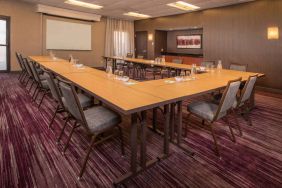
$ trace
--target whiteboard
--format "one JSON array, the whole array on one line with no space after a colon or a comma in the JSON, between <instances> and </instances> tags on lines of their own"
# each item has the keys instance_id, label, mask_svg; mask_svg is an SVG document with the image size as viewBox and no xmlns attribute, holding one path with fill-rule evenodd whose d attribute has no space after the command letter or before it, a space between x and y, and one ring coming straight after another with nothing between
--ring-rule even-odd
<instances>
[{"instance_id":1,"label":"whiteboard","mask_svg":"<svg viewBox=\"0 0 282 188\"><path fill-rule=\"evenodd\" d=\"M92 50L91 45L91 25L74 23L61 21L47 19L46 28L46 49L61 50Z\"/></svg>"}]
</instances>

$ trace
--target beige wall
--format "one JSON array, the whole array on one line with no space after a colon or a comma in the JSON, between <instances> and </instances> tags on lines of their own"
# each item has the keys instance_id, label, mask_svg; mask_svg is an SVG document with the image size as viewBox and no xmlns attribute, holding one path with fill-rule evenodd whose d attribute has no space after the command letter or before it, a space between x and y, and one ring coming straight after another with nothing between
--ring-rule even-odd
<instances>
[{"instance_id":1,"label":"beige wall","mask_svg":"<svg viewBox=\"0 0 282 188\"><path fill-rule=\"evenodd\" d=\"M17 51L22 53L25 55L35 55L48 54L45 48L45 32L46 20L47 18L54 19L65 20L73 22L92 23L92 51L62 51L64 50L54 51L54 52L58 57L67 58L71 54L76 58L80 59L80 62L89 66L102 66L101 62L102 60L101 56L105 55L104 54L105 34L105 28L106 26L104 17L100 22L87 22L64 18L61 18L44 15L35 12L35 5L33 4L23 2L16 0L0 0L0 15L8 16L11 17L11 71L19 70L19 67L16 61L15 52Z\"/></svg>"},{"instance_id":2,"label":"beige wall","mask_svg":"<svg viewBox=\"0 0 282 188\"><path fill-rule=\"evenodd\" d=\"M282 89L282 17L282 0L257 0L257 1L234 6L224 7L179 15L143 20L135 21L135 31L148 31L153 32L157 29L161 29L185 27L203 27L203 51L205 59L219 59L223 60L224 67L229 67L230 62L235 62L243 64L248 64L249 71L261 72L266 74L266 77L262 79L259 84L262 86L278 89ZM278 26L280 30L280 40L267 40L267 26ZM154 57L154 48L148 47L148 54Z\"/></svg>"}]
</instances>

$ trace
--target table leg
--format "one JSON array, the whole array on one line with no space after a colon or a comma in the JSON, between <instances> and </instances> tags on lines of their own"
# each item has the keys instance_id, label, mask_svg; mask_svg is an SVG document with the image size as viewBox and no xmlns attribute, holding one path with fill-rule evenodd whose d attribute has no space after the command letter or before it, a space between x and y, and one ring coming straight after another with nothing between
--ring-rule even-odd
<instances>
[{"instance_id":1,"label":"table leg","mask_svg":"<svg viewBox=\"0 0 282 188\"><path fill-rule=\"evenodd\" d=\"M182 139L182 101L178 101L180 102L177 102L177 126L178 124L177 129L177 136L178 134L177 139L177 144L181 144L180 143Z\"/></svg>"},{"instance_id":2,"label":"table leg","mask_svg":"<svg viewBox=\"0 0 282 188\"><path fill-rule=\"evenodd\" d=\"M156 131L157 121L157 108L154 108L153 111L153 121L152 119L153 130Z\"/></svg>"},{"instance_id":3,"label":"table leg","mask_svg":"<svg viewBox=\"0 0 282 188\"><path fill-rule=\"evenodd\" d=\"M171 107L170 110L170 141L173 141L175 136L175 132L174 127L175 123L174 119L175 121L175 103L172 103L170 107Z\"/></svg>"},{"instance_id":4,"label":"table leg","mask_svg":"<svg viewBox=\"0 0 282 188\"><path fill-rule=\"evenodd\" d=\"M132 113L131 120L131 128L130 139L131 155L131 171L133 174L136 173L137 169L137 115L135 112L133 115Z\"/></svg>"},{"instance_id":5,"label":"table leg","mask_svg":"<svg viewBox=\"0 0 282 188\"><path fill-rule=\"evenodd\" d=\"M140 156L140 161L141 167L145 169L146 167L146 133L147 131L146 118L147 120L146 115L146 111L142 111L141 114L141 139Z\"/></svg>"},{"instance_id":6,"label":"table leg","mask_svg":"<svg viewBox=\"0 0 282 188\"><path fill-rule=\"evenodd\" d=\"M165 105L164 108L165 123L164 128L164 155L168 156L169 154L169 132L170 118L169 109L169 105Z\"/></svg>"},{"instance_id":7,"label":"table leg","mask_svg":"<svg viewBox=\"0 0 282 188\"><path fill-rule=\"evenodd\" d=\"M114 71L116 70L116 59L113 59L112 62L112 71L114 75Z\"/></svg>"}]
</instances>

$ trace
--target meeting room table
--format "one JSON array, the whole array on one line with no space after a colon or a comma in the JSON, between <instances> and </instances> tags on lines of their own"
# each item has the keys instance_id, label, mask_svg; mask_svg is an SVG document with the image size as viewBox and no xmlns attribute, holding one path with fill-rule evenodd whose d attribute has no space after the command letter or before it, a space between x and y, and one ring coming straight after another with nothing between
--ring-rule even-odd
<instances>
[{"instance_id":1,"label":"meeting room table","mask_svg":"<svg viewBox=\"0 0 282 188\"><path fill-rule=\"evenodd\" d=\"M241 77L243 81L247 80L249 76L255 75L259 73L224 70L215 70L200 74L196 74L194 78L179 82L177 82L174 78L170 78L140 82L132 80L126 81L116 80L114 76L103 71L86 66L78 67L63 59L53 59L46 56L29 56L30 59L36 62L41 66L70 81L77 87L90 93L108 107L123 115L131 116L130 146L131 150L130 163L130 170L125 174L113 181L115 185L122 183L135 176L139 173L145 170L157 162L166 158L169 156L169 148L170 142L187 151L192 157L193 153L182 145L182 107L183 101L193 96L201 95L207 93L220 89L225 88L229 80L233 80ZM157 109L161 109L164 116L162 153L153 160L148 161L146 157L146 136L148 128L146 120L148 111L153 109L153 122L152 129L156 132L156 121ZM140 162L138 163L137 139L138 137L138 126L141 126L140 133ZM191 65L176 64L182 69L187 70L191 68ZM131 62L132 58L127 58L126 61ZM260 78L264 74L259 74Z\"/></svg>"}]
</instances>

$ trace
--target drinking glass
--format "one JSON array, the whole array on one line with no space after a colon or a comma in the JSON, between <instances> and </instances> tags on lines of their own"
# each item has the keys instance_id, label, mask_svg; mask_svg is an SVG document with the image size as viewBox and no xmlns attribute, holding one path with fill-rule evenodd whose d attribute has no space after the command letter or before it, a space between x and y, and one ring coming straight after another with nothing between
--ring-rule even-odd
<instances>
[{"instance_id":1,"label":"drinking glass","mask_svg":"<svg viewBox=\"0 0 282 188\"><path fill-rule=\"evenodd\" d=\"M122 80L123 76L123 71L121 69L118 73L118 79L121 80Z\"/></svg>"},{"instance_id":2,"label":"drinking glass","mask_svg":"<svg viewBox=\"0 0 282 188\"><path fill-rule=\"evenodd\" d=\"M120 70L115 70L114 73L115 77L113 78L118 79L119 71Z\"/></svg>"},{"instance_id":3,"label":"drinking glass","mask_svg":"<svg viewBox=\"0 0 282 188\"><path fill-rule=\"evenodd\" d=\"M183 80L185 76L185 72L183 71L180 72L180 76Z\"/></svg>"}]
</instances>

